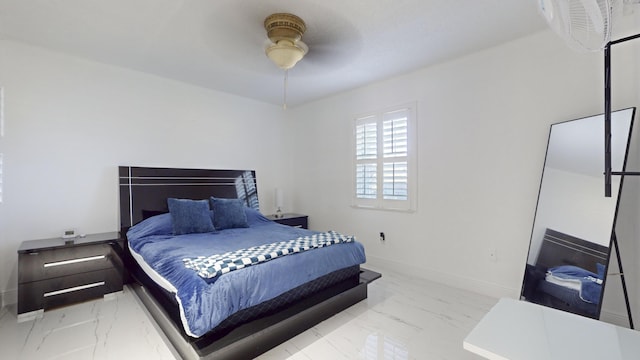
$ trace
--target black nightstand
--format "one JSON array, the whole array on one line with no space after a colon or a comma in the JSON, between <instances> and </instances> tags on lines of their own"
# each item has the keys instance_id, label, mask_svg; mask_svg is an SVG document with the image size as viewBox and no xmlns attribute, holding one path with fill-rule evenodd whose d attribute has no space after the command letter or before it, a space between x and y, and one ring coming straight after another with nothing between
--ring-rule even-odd
<instances>
[{"instance_id":1,"label":"black nightstand","mask_svg":"<svg viewBox=\"0 0 640 360\"><path fill-rule=\"evenodd\" d=\"M121 291L123 287L122 241L117 232L94 234L71 239L55 238L38 240L24 241L18 250L18 319L27 319L31 317L29 313L42 311L46 309L99 297L112 292Z\"/></svg>"},{"instance_id":2,"label":"black nightstand","mask_svg":"<svg viewBox=\"0 0 640 360\"><path fill-rule=\"evenodd\" d=\"M308 229L308 216L306 215L291 213L285 213L278 217L274 214L266 216L269 219L281 224L301 228Z\"/></svg>"}]
</instances>

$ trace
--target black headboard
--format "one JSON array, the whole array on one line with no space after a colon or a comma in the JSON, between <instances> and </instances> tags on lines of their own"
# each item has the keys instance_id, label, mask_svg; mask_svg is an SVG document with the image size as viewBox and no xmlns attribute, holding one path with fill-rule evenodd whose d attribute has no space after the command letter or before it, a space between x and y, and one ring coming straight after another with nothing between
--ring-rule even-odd
<instances>
[{"instance_id":1,"label":"black headboard","mask_svg":"<svg viewBox=\"0 0 640 360\"><path fill-rule=\"evenodd\" d=\"M221 170L199 169L162 168L119 166L119 175L120 205L121 230L124 235L128 228L150 216L168 212L167 198L208 199L212 196L222 198L238 198L244 200L247 206L259 210L259 206L255 170Z\"/></svg>"},{"instance_id":2,"label":"black headboard","mask_svg":"<svg viewBox=\"0 0 640 360\"><path fill-rule=\"evenodd\" d=\"M546 229L542 245L536 264L536 266L543 268L549 268L561 265L573 265L597 273L597 269L596 262L607 266L608 262L609 249L610 248L550 229Z\"/></svg>"}]
</instances>

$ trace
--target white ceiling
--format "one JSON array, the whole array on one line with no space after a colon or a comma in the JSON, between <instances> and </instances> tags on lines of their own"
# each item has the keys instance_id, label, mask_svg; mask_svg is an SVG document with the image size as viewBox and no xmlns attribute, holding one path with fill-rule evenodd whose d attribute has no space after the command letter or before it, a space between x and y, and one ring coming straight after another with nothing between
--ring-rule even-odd
<instances>
[{"instance_id":1,"label":"white ceiling","mask_svg":"<svg viewBox=\"0 0 640 360\"><path fill-rule=\"evenodd\" d=\"M284 74L263 53L267 39L263 26L264 19L273 12L290 12L303 18L308 26L303 39L310 49L308 55L289 72L288 105L293 106L493 46L545 29L546 25L537 11L535 0L312 0L302 1L266 0L0 0L0 39L16 40L102 62L149 73L274 104L282 104Z\"/></svg>"}]
</instances>

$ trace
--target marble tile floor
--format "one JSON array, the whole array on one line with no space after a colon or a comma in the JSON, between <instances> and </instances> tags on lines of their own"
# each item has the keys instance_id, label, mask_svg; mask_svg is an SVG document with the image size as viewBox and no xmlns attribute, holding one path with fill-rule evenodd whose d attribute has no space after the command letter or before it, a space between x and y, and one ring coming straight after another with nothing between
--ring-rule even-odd
<instances>
[{"instance_id":1,"label":"marble tile floor","mask_svg":"<svg viewBox=\"0 0 640 360\"><path fill-rule=\"evenodd\" d=\"M153 321L142 308L133 291L126 287L122 292L109 295L104 298L46 311L41 318L17 323L15 305L4 312L0 318L0 359L22 359L26 360L51 359L79 360L96 359L153 359L166 360L175 359L172 349L165 344Z\"/></svg>"},{"instance_id":2,"label":"marble tile floor","mask_svg":"<svg viewBox=\"0 0 640 360\"><path fill-rule=\"evenodd\" d=\"M431 359L471 360L480 358L462 349L463 339L498 300L441 284L399 274L392 271L372 268L383 273L383 277L370 284L368 298L260 356L261 360L284 359L323 360L351 359L382 360ZM109 297L48 311L39 319L17 323L14 308L10 307L0 312L0 359L176 359L177 355L132 292L126 286L124 291Z\"/></svg>"}]
</instances>

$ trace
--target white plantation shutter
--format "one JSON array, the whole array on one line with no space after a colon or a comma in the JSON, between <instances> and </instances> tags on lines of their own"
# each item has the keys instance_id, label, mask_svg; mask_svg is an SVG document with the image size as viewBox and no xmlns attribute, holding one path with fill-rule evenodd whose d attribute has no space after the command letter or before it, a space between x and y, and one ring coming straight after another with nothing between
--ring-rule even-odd
<instances>
[{"instance_id":1,"label":"white plantation shutter","mask_svg":"<svg viewBox=\"0 0 640 360\"><path fill-rule=\"evenodd\" d=\"M402 200L407 200L408 196L408 182L407 161L403 162L384 162L383 179L383 199Z\"/></svg>"},{"instance_id":2,"label":"white plantation shutter","mask_svg":"<svg viewBox=\"0 0 640 360\"><path fill-rule=\"evenodd\" d=\"M397 110L383 114L383 137L382 142L384 158L383 163L383 198L395 200L407 200L408 196L408 128L408 109Z\"/></svg>"},{"instance_id":3,"label":"white plantation shutter","mask_svg":"<svg viewBox=\"0 0 640 360\"><path fill-rule=\"evenodd\" d=\"M358 160L371 159L376 159L377 155L377 125L375 117L368 117L359 120L359 123L356 127L356 138L357 158Z\"/></svg>"},{"instance_id":4,"label":"white plantation shutter","mask_svg":"<svg viewBox=\"0 0 640 360\"><path fill-rule=\"evenodd\" d=\"M362 199L377 199L377 156L378 152L377 133L377 119L373 116L368 116L357 120L355 133L356 141L356 172L355 176L356 190L356 197Z\"/></svg>"},{"instance_id":5,"label":"white plantation shutter","mask_svg":"<svg viewBox=\"0 0 640 360\"><path fill-rule=\"evenodd\" d=\"M374 164L356 164L356 197L364 199L376 199L377 195L377 164L373 163Z\"/></svg>"},{"instance_id":6,"label":"white plantation shutter","mask_svg":"<svg viewBox=\"0 0 640 360\"><path fill-rule=\"evenodd\" d=\"M385 158L394 157L406 157L408 154L408 111L406 109L383 114L383 149Z\"/></svg>"},{"instance_id":7,"label":"white plantation shutter","mask_svg":"<svg viewBox=\"0 0 640 360\"><path fill-rule=\"evenodd\" d=\"M413 180L415 171L414 164L415 135L410 132L414 129L415 106L403 106L386 111L357 118L354 123L354 185L355 189L354 206L361 207L400 210L414 210L414 189L415 185Z\"/></svg>"}]
</instances>

